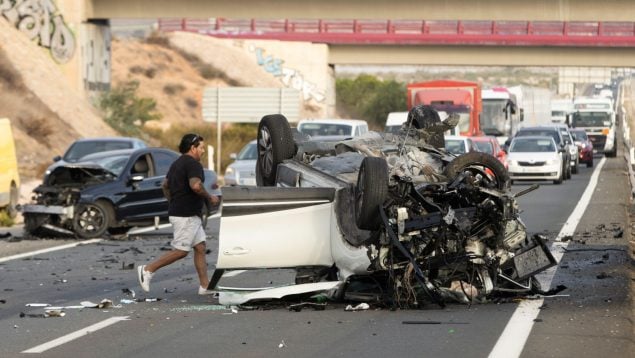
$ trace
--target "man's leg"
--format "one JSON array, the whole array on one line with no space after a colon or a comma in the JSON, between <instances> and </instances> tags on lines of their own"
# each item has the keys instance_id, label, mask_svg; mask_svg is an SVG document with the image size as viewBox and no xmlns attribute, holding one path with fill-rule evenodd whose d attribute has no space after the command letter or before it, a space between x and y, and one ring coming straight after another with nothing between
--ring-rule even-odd
<instances>
[{"instance_id":1,"label":"man's leg","mask_svg":"<svg viewBox=\"0 0 635 358\"><path fill-rule=\"evenodd\" d=\"M194 262L195 266L199 279L200 283L200 287L206 288L209 282L208 277L207 271L206 252L206 242L201 242L193 247L194 251Z\"/></svg>"},{"instance_id":2,"label":"man's leg","mask_svg":"<svg viewBox=\"0 0 635 358\"><path fill-rule=\"evenodd\" d=\"M154 261L145 266L145 270L149 272L153 273L159 269L187 256L188 252L176 249L174 249L166 253Z\"/></svg>"}]
</instances>

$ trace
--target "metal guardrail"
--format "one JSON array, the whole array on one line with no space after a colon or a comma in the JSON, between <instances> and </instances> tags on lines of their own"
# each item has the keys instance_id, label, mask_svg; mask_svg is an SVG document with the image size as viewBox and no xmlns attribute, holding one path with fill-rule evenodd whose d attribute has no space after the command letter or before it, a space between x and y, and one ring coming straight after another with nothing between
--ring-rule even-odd
<instances>
[{"instance_id":1,"label":"metal guardrail","mask_svg":"<svg viewBox=\"0 0 635 358\"><path fill-rule=\"evenodd\" d=\"M633 143L630 134L629 116L623 105L624 98L623 81L619 88L618 106L616 109L620 114L622 134L624 147L624 158L627 164L631 189L631 203L635 198L635 173L633 166L635 163L635 148L633 148Z\"/></svg>"},{"instance_id":2,"label":"metal guardrail","mask_svg":"<svg viewBox=\"0 0 635 358\"><path fill-rule=\"evenodd\" d=\"M549 46L624 47L635 47L635 22L600 22L530 21L424 20L327 20L281 19L277 20L212 18L206 19L162 19L158 19L159 31L186 31L200 33L218 37L237 38L270 39L317 42L335 44L435 44L480 45Z\"/></svg>"}]
</instances>

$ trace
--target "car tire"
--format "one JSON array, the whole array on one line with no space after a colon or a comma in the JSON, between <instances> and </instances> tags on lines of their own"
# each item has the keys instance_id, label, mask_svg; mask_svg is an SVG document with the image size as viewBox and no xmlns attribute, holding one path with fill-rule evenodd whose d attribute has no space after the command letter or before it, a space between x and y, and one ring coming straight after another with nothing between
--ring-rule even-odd
<instances>
[{"instance_id":1,"label":"car tire","mask_svg":"<svg viewBox=\"0 0 635 358\"><path fill-rule=\"evenodd\" d=\"M576 160L574 166L572 168L572 173L574 174L578 174L578 164L579 166L578 160Z\"/></svg>"},{"instance_id":2,"label":"car tire","mask_svg":"<svg viewBox=\"0 0 635 358\"><path fill-rule=\"evenodd\" d=\"M13 182L11 185L10 191L10 195L9 193L10 199L9 204L7 208L7 212L10 218L14 219L17 215L17 207L19 198L19 194L17 186Z\"/></svg>"},{"instance_id":3,"label":"car tire","mask_svg":"<svg viewBox=\"0 0 635 358\"><path fill-rule=\"evenodd\" d=\"M592 156L591 160L586 163L587 168L592 168L594 165L594 160Z\"/></svg>"},{"instance_id":4,"label":"car tire","mask_svg":"<svg viewBox=\"0 0 635 358\"><path fill-rule=\"evenodd\" d=\"M275 184L277 169L277 165L283 161L292 158L295 153L295 145L290 126L285 116L278 114L263 116L258 127L257 141L258 157L256 165L257 182L262 183L262 186L274 186Z\"/></svg>"},{"instance_id":5,"label":"car tire","mask_svg":"<svg viewBox=\"0 0 635 358\"><path fill-rule=\"evenodd\" d=\"M381 226L381 222L379 210L386 198L388 193L388 167L386 162L383 158L373 157L365 157L362 162L359 171L357 185L355 189L355 217L358 228L365 230L376 230Z\"/></svg>"},{"instance_id":6,"label":"car tire","mask_svg":"<svg viewBox=\"0 0 635 358\"><path fill-rule=\"evenodd\" d=\"M80 238L94 238L102 236L107 230L114 215L112 208L109 204L103 201L96 201L98 202L83 204L77 208L73 221L73 230Z\"/></svg>"},{"instance_id":7,"label":"car tire","mask_svg":"<svg viewBox=\"0 0 635 358\"><path fill-rule=\"evenodd\" d=\"M503 164L496 158L486 153L478 152L471 152L460 155L446 166L444 173L450 183L462 172L465 170L475 170L480 174L484 174L483 168L489 169L493 173L494 177L492 183L495 188L502 190L508 189L511 185L508 173Z\"/></svg>"}]
</instances>

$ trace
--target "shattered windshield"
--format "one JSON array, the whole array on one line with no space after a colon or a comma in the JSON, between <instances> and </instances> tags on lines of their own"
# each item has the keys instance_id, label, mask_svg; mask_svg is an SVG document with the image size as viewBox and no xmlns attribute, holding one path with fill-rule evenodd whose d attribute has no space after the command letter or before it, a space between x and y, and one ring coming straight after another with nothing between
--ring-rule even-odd
<instances>
[{"instance_id":1,"label":"shattered windshield","mask_svg":"<svg viewBox=\"0 0 635 358\"><path fill-rule=\"evenodd\" d=\"M97 164L112 173L116 176L119 177L122 173L129 159L129 155L120 155L116 156L109 156L96 159L90 162Z\"/></svg>"},{"instance_id":2,"label":"shattered windshield","mask_svg":"<svg viewBox=\"0 0 635 358\"><path fill-rule=\"evenodd\" d=\"M95 153L115 150L132 148L132 143L123 141L84 141L80 142L75 142L64 155L63 159L68 162L75 162L87 155Z\"/></svg>"},{"instance_id":3,"label":"shattered windshield","mask_svg":"<svg viewBox=\"0 0 635 358\"><path fill-rule=\"evenodd\" d=\"M590 127L595 127L610 126L611 122L610 116L606 113L600 112L576 112L573 116L573 126Z\"/></svg>"}]
</instances>

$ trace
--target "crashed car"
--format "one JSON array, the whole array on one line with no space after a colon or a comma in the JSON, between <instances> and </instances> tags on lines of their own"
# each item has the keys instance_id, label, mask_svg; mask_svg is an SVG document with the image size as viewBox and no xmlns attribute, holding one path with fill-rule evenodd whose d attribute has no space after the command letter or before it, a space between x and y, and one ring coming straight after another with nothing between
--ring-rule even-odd
<instances>
[{"instance_id":1,"label":"crashed car","mask_svg":"<svg viewBox=\"0 0 635 358\"><path fill-rule=\"evenodd\" d=\"M555 264L555 260L540 237L529 237L520 218L516 197L534 189L515 194L511 193L508 174L498 159L486 153L472 152L456 156L444 150L444 132L456 125L458 118L452 116L442 123L434 109L424 106L417 112L412 112L397 134L370 132L358 138L336 142L319 142L308 140L292 130L283 114L262 117L258 131L257 187L224 187L217 266L208 288L214 289L225 270L276 268L293 268L297 272L294 286L272 288L248 293L232 292L220 296L221 303L238 304L305 292L326 291L335 299L346 297L348 289L360 281L371 282L378 286L373 295L377 301L401 307L419 307L426 303L464 302L484 302L496 295L537 293L540 289L534 275Z\"/></svg>"},{"instance_id":2,"label":"crashed car","mask_svg":"<svg viewBox=\"0 0 635 358\"><path fill-rule=\"evenodd\" d=\"M181 154L162 148L142 148L109 151L91 154L83 157L80 161L57 166L33 192L33 203L24 205L20 209L23 213L26 232L34 236L53 235L68 235L83 238L94 238L107 234L123 234L134 226L157 225L168 221L168 203L162 192L161 185L170 166ZM220 195L215 171L205 170L205 185L207 190L216 195ZM209 208L213 212L218 208Z\"/></svg>"}]
</instances>

